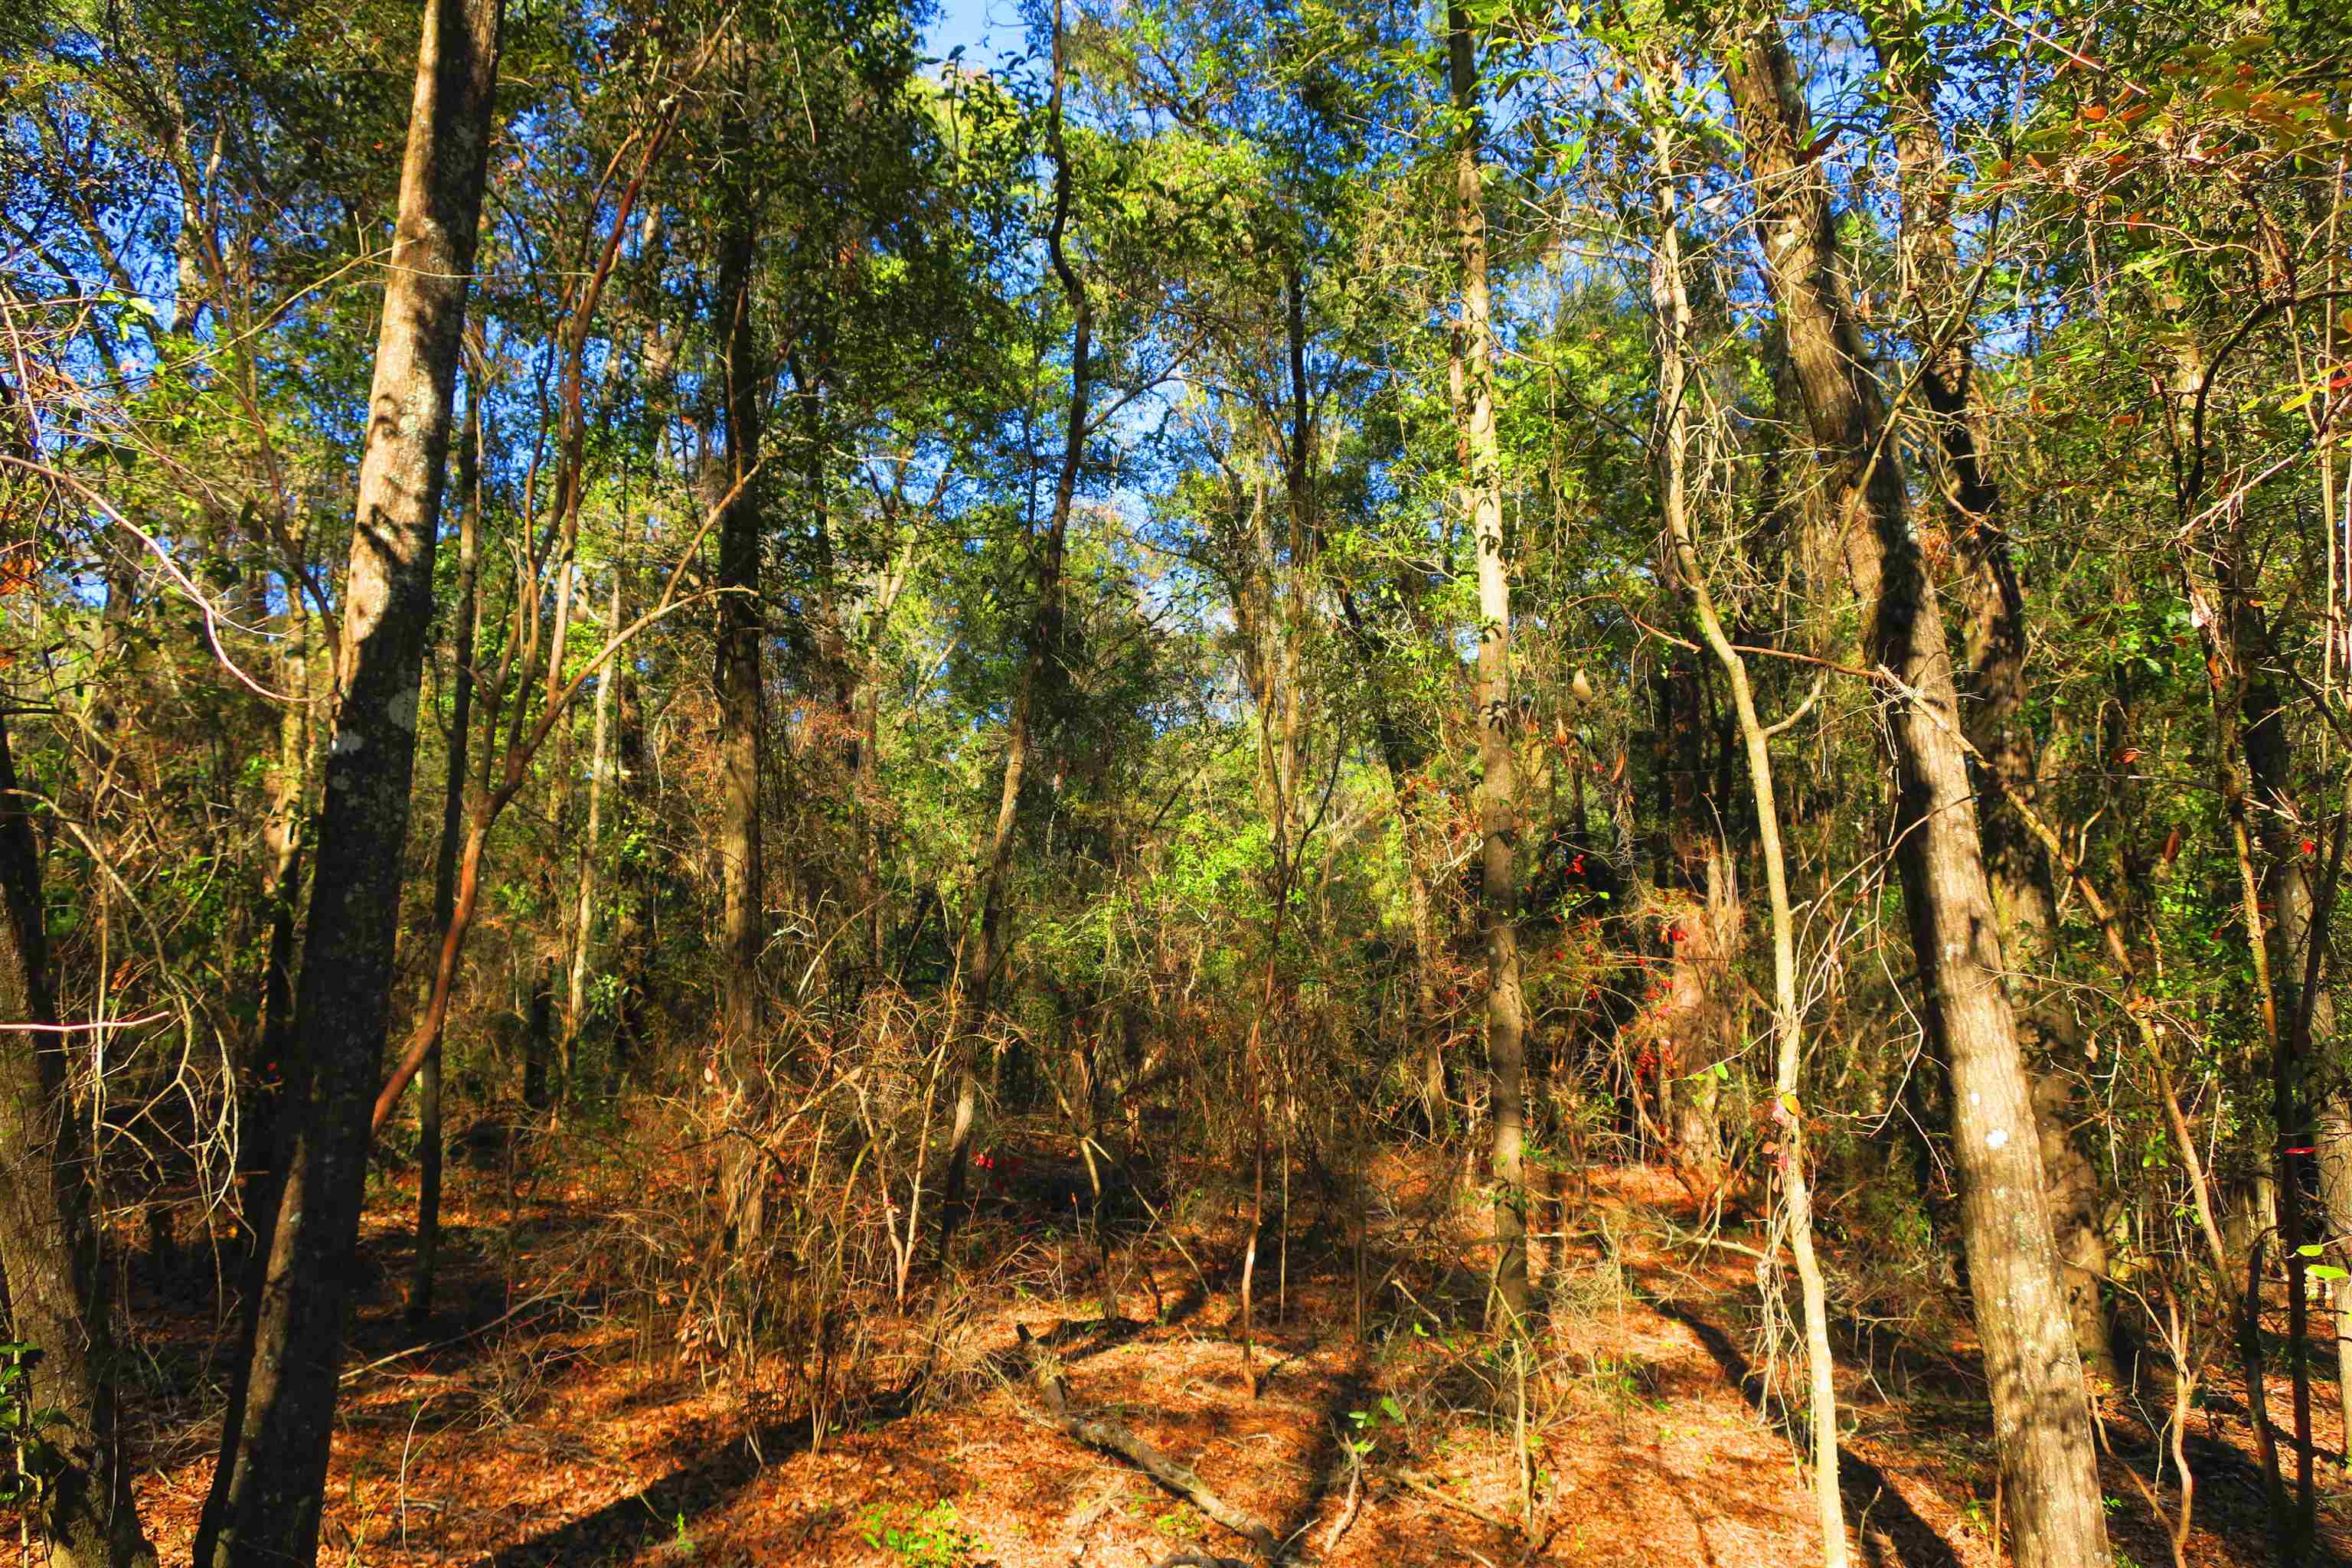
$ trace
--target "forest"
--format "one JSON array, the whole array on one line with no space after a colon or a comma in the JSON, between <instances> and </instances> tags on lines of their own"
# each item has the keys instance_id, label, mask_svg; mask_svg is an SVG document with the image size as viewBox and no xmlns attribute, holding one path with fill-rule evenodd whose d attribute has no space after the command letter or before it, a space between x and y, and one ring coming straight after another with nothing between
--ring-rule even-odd
<instances>
[{"instance_id":1,"label":"forest","mask_svg":"<svg viewBox=\"0 0 2352 1568\"><path fill-rule=\"evenodd\" d=\"M2352 1035L2338 1027L2352 803L2352 15L2326 0L9 0L0 28L0 1559L56 1568L1471 1565L2076 1568L2352 1563Z\"/></svg>"}]
</instances>

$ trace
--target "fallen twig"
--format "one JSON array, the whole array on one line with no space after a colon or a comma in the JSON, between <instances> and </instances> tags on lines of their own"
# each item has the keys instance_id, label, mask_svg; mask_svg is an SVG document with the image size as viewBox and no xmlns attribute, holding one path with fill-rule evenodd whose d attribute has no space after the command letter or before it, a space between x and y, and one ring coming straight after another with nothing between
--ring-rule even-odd
<instances>
[{"instance_id":1,"label":"fallen twig","mask_svg":"<svg viewBox=\"0 0 2352 1568\"><path fill-rule=\"evenodd\" d=\"M1433 1500L1449 1506L1509 1534L1521 1535L1523 1531L1518 1522L1493 1512L1444 1490L1440 1487L1411 1471L1398 1470L1393 1472L1395 1478L1408 1487Z\"/></svg>"},{"instance_id":2,"label":"fallen twig","mask_svg":"<svg viewBox=\"0 0 2352 1568\"><path fill-rule=\"evenodd\" d=\"M1082 1415L1072 1411L1067 1382L1043 1355L1025 1325L1016 1325L1022 1350L1032 1364L1034 1378L1048 1402L1053 1424L1077 1443L1126 1458L1167 1489L1191 1502L1213 1522L1254 1542L1270 1562L1278 1551L1275 1534L1266 1525L1223 1500L1188 1467L1166 1456L1121 1423L1107 1417ZM1185 1561L1181 1553L1171 1563Z\"/></svg>"},{"instance_id":3,"label":"fallen twig","mask_svg":"<svg viewBox=\"0 0 2352 1568\"><path fill-rule=\"evenodd\" d=\"M1361 1457L1351 1450L1349 1485L1341 1513L1322 1542L1322 1554L1327 1557L1332 1552L1356 1519L1360 1504L1362 1468Z\"/></svg>"},{"instance_id":4,"label":"fallen twig","mask_svg":"<svg viewBox=\"0 0 2352 1568\"><path fill-rule=\"evenodd\" d=\"M550 1291L530 1297L492 1320L441 1340L411 1346L341 1373L339 1380L341 1384L349 1384L364 1374L409 1357L447 1348L488 1332L532 1308L557 1300L558 1293Z\"/></svg>"}]
</instances>

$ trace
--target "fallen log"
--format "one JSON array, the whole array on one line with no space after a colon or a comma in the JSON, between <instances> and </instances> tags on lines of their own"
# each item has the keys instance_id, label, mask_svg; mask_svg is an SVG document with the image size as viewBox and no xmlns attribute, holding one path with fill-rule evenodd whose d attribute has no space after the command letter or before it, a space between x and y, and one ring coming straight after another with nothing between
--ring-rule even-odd
<instances>
[{"instance_id":1,"label":"fallen log","mask_svg":"<svg viewBox=\"0 0 2352 1568\"><path fill-rule=\"evenodd\" d=\"M1223 1500L1190 1468L1164 1454L1123 1424L1108 1416L1082 1415L1074 1410L1066 1378L1051 1363L1024 1325L1016 1325L1021 1346L1031 1365L1033 1377L1047 1404L1051 1424L1079 1444L1125 1458L1166 1489L1190 1502L1215 1524L1252 1542L1270 1563L1279 1548L1272 1529Z\"/></svg>"}]
</instances>

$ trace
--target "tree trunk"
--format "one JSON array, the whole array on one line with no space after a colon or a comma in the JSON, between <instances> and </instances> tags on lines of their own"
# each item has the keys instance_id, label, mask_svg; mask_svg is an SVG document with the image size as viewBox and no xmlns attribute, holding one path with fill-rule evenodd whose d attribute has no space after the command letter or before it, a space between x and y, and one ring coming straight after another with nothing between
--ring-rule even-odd
<instances>
[{"instance_id":1,"label":"tree trunk","mask_svg":"<svg viewBox=\"0 0 2352 1568\"><path fill-rule=\"evenodd\" d=\"M331 744L297 1012L297 1047L267 1224L261 1287L247 1294L243 1362L235 1375L218 1464L196 1538L194 1561L205 1568L259 1568L315 1558L349 1292L393 973L423 657L432 611L433 562L465 308L476 246L495 87L501 0L427 0L357 498L358 521L344 591L337 679L341 696Z\"/></svg>"},{"instance_id":2,"label":"tree trunk","mask_svg":"<svg viewBox=\"0 0 2352 1568\"><path fill-rule=\"evenodd\" d=\"M1652 254L1651 297L1661 341L1657 439L1661 507L1675 559L1675 572L1707 643L1727 675L1748 763L1769 905L1773 957L1775 1060L1772 1161L1782 1192L1783 1215L1799 1279L1802 1331L1806 1344L1816 1508L1824 1568L1846 1568L1850 1556L1839 1483L1838 1419L1825 1283L1814 1243L1801 1089L1802 1012L1798 992L1794 916L1790 896L1768 730L1759 715L1745 660L1727 635L1700 564L1686 499L1688 437L1686 402L1691 314L1680 253L1679 199L1672 128L1656 132L1661 226ZM1654 85L1680 87L1679 73L1653 70ZM1727 948L1718 957L1727 965L1736 955Z\"/></svg>"},{"instance_id":3,"label":"tree trunk","mask_svg":"<svg viewBox=\"0 0 2352 1568\"><path fill-rule=\"evenodd\" d=\"M459 447L459 500L465 509L460 530L457 605L453 624L452 701L445 773L441 837L436 849L433 931L446 933L454 913L458 855L463 837L478 625L479 447L482 390L478 384L469 390L469 418ZM406 1311L411 1322L422 1322L430 1313L436 1260L444 1158L442 1089L442 1030L436 1026L419 1075L419 1193L415 1246Z\"/></svg>"},{"instance_id":4,"label":"tree trunk","mask_svg":"<svg viewBox=\"0 0 2352 1568\"><path fill-rule=\"evenodd\" d=\"M554 991L557 959L552 952L540 955L533 963L524 1029L521 1098L526 1108L534 1111L546 1110L553 1101L550 1080L554 1053Z\"/></svg>"},{"instance_id":5,"label":"tree trunk","mask_svg":"<svg viewBox=\"0 0 2352 1568\"><path fill-rule=\"evenodd\" d=\"M1496 1188L1494 1220L1498 1252L1495 1279L1503 1326L1519 1335L1530 1300L1523 1168L1526 1023L1517 931L1518 808L1514 763L1517 723L1511 689L1509 571L1504 555L1499 447L1494 405L1494 342L1490 313L1482 172L1483 116L1475 42L1466 11L1457 4L1448 10L1449 85L1459 126L1454 152L1454 200L1461 298L1457 346L1460 373L1455 412L1464 461L1462 503L1475 539L1480 620L1476 693L1481 743L1482 919L1487 963L1486 1032L1493 1100L1490 1173Z\"/></svg>"},{"instance_id":6,"label":"tree trunk","mask_svg":"<svg viewBox=\"0 0 2352 1568\"><path fill-rule=\"evenodd\" d=\"M1060 658L1064 609L1063 563L1067 531L1084 458L1089 409L1092 304L1086 284L1064 249L1071 204L1071 171L1061 128L1066 68L1060 0L1055 0L1047 141L1054 165L1054 208L1047 237L1050 259L1072 315L1071 389L1064 446L1047 530L1037 552L1035 600L1021 679L1011 715L997 807L982 852L981 921L965 963L959 1020L959 1077L940 1215L942 1259L964 1215L969 1164L979 1116L978 1049L1005 951L1004 895L1011 867L1020 792L1034 746L1038 698Z\"/></svg>"},{"instance_id":7,"label":"tree trunk","mask_svg":"<svg viewBox=\"0 0 2352 1568\"><path fill-rule=\"evenodd\" d=\"M2273 910L2269 965L2281 1017L2273 1073L2283 1251L2289 1280L2290 1358L2298 1455L2297 1550L2311 1538L2315 1507L2305 1325L2304 1205L2315 1152L2323 1203L2328 1201L2326 1167L2347 1158L2342 1144L2320 1140L2328 1108L2340 1108L2345 1093L2340 1075L2326 1075L2326 1089L2319 1089L2313 1047L2324 1023L2332 1030L2334 1008L2326 986L2325 942L2315 953L2312 944L2326 924L2312 875L2314 855L2304 852L2286 708L2264 663L2268 636L2254 592L2233 569L2229 584L2234 661L2242 677L2240 736L2260 837L2270 863L2266 879ZM2347 1358L2344 1308L2338 1307L2337 1349L2339 1369ZM2340 1237L2336 1215L2330 1212L2329 1226Z\"/></svg>"},{"instance_id":8,"label":"tree trunk","mask_svg":"<svg viewBox=\"0 0 2352 1568\"><path fill-rule=\"evenodd\" d=\"M733 489L719 521L717 641L715 658L720 802L716 844L723 879L719 1047L740 1116L756 1124L766 1103L767 1065L761 978L766 889L761 790L766 742L763 663L766 605L762 596L762 496L751 480L761 461L763 386L770 370L754 318L759 206L755 195L738 180L729 182L729 208L719 247L716 336L719 340L718 451L706 459L706 486L715 501ZM726 1234L733 1246L750 1245L764 1232L764 1170L754 1148L747 1144L722 1152L720 1180ZM719 133L730 166L746 163L752 133L740 102L730 100Z\"/></svg>"},{"instance_id":9,"label":"tree trunk","mask_svg":"<svg viewBox=\"0 0 2352 1568\"><path fill-rule=\"evenodd\" d=\"M614 933L614 955L622 973L607 1077L607 1096L617 1096L625 1080L644 1076L646 1044L646 1015L650 952L654 941L657 883L649 865L624 861L628 882ZM646 777L645 726L635 674L625 664L617 668L616 782L623 784ZM635 820L625 788L615 800L624 824Z\"/></svg>"},{"instance_id":10,"label":"tree trunk","mask_svg":"<svg viewBox=\"0 0 2352 1568\"><path fill-rule=\"evenodd\" d=\"M1942 618L1909 518L1906 482L1845 287L1825 175L1806 152L1814 139L1801 85L1777 21L1754 25L1727 62L1727 80L1758 190L1759 237L1812 435L1843 518L1845 568L1865 614L1870 658L1899 686L1890 716L1899 766L1897 857L1921 983L1920 1013L1950 1075L1954 1152L1961 1181L1961 1228L1991 1390L1996 1439L2021 1568L2074 1568L2107 1560L2105 1523L2080 1361L2066 1316L2066 1291L2052 1237L2029 1089L2007 995L2000 986L2001 959Z\"/></svg>"},{"instance_id":11,"label":"tree trunk","mask_svg":"<svg viewBox=\"0 0 2352 1568\"><path fill-rule=\"evenodd\" d=\"M294 1019L293 989L308 772L312 735L309 701L311 619L304 584L289 574L286 579L286 642L278 664L280 688L296 700L283 705L278 717L278 752L268 784L263 835L266 860L261 899L270 919L261 982L262 1020L257 1043L257 1090L247 1102L251 1116L241 1121L240 1133L255 1156L272 1147L278 1093L266 1086L283 1080L290 1053ZM294 534L298 542L307 530L297 522Z\"/></svg>"},{"instance_id":12,"label":"tree trunk","mask_svg":"<svg viewBox=\"0 0 2352 1568\"><path fill-rule=\"evenodd\" d=\"M617 659L601 674L594 707L586 824L581 847L574 913L573 946L568 977L563 1056L569 1070L586 1010L586 985L593 945L593 900L603 819L604 785L608 769L614 695L621 679L621 664ZM615 634L625 626L621 565L614 561L608 608L608 627Z\"/></svg>"},{"instance_id":13,"label":"tree trunk","mask_svg":"<svg viewBox=\"0 0 2352 1568\"><path fill-rule=\"evenodd\" d=\"M747 479L760 460L761 357L752 320L755 239L749 203L738 207L721 241L719 289L724 358L719 429L722 445L709 479L717 494L738 486L719 521L718 641L715 674L719 700L721 808L718 845L723 880L721 1034L730 1052L752 1050L760 1027L759 965L764 895L760 789L764 747L761 511L760 498ZM737 143L748 142L749 130L738 121L730 133Z\"/></svg>"},{"instance_id":14,"label":"tree trunk","mask_svg":"<svg viewBox=\"0 0 2352 1568\"><path fill-rule=\"evenodd\" d=\"M45 1027L0 1029L0 1264L5 1266L9 1338L36 1347L27 1394L33 1409L57 1411L61 1422L37 1432L59 1449L58 1462L46 1476L35 1523L57 1568L118 1568L155 1563L155 1554L142 1534L120 1443L110 1314L89 1185L91 1129L75 1104L68 1083L68 1036ZM4 720L0 720L0 895L5 895L5 921L0 923L0 1019L37 1026L58 1023L48 976L39 852L16 778Z\"/></svg>"},{"instance_id":15,"label":"tree trunk","mask_svg":"<svg viewBox=\"0 0 2352 1568\"><path fill-rule=\"evenodd\" d=\"M1921 359L1919 383L1942 462L1941 487L1956 558L1964 563L1965 729L1989 777L1979 799L1982 841L2019 1036L2032 1067L2039 1145L2053 1201L2053 1237L2064 1272L2069 1316L2085 1367L2112 1388L2121 1383L2102 1288L2108 1264L2098 1172L2073 1131L2076 1081L2067 1057L2078 1058L2081 1042L2071 1014L2038 984L2054 952L2055 901L2051 865L2019 815L2036 804L2039 780L2032 738L2026 726L2028 633L2021 580L2010 551L2000 490L1985 466L1990 435L1982 401L1974 395L1971 300L1963 285L1955 233L1953 181L1933 103L1937 69L1914 29L1897 16L1874 11L1870 18L1874 47L1897 111L1895 136L1902 207L1901 249L1913 303L1911 336Z\"/></svg>"}]
</instances>

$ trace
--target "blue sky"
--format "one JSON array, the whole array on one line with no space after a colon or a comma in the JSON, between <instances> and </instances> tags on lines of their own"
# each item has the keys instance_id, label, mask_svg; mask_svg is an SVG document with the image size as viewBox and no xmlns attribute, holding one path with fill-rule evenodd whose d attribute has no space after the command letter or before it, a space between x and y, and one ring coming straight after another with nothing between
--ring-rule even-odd
<instances>
[{"instance_id":1,"label":"blue sky","mask_svg":"<svg viewBox=\"0 0 2352 1568\"><path fill-rule=\"evenodd\" d=\"M929 51L941 57L961 45L967 59L976 65L992 65L1001 52L1021 50L1024 40L1016 0L940 0L940 17L926 33Z\"/></svg>"}]
</instances>

